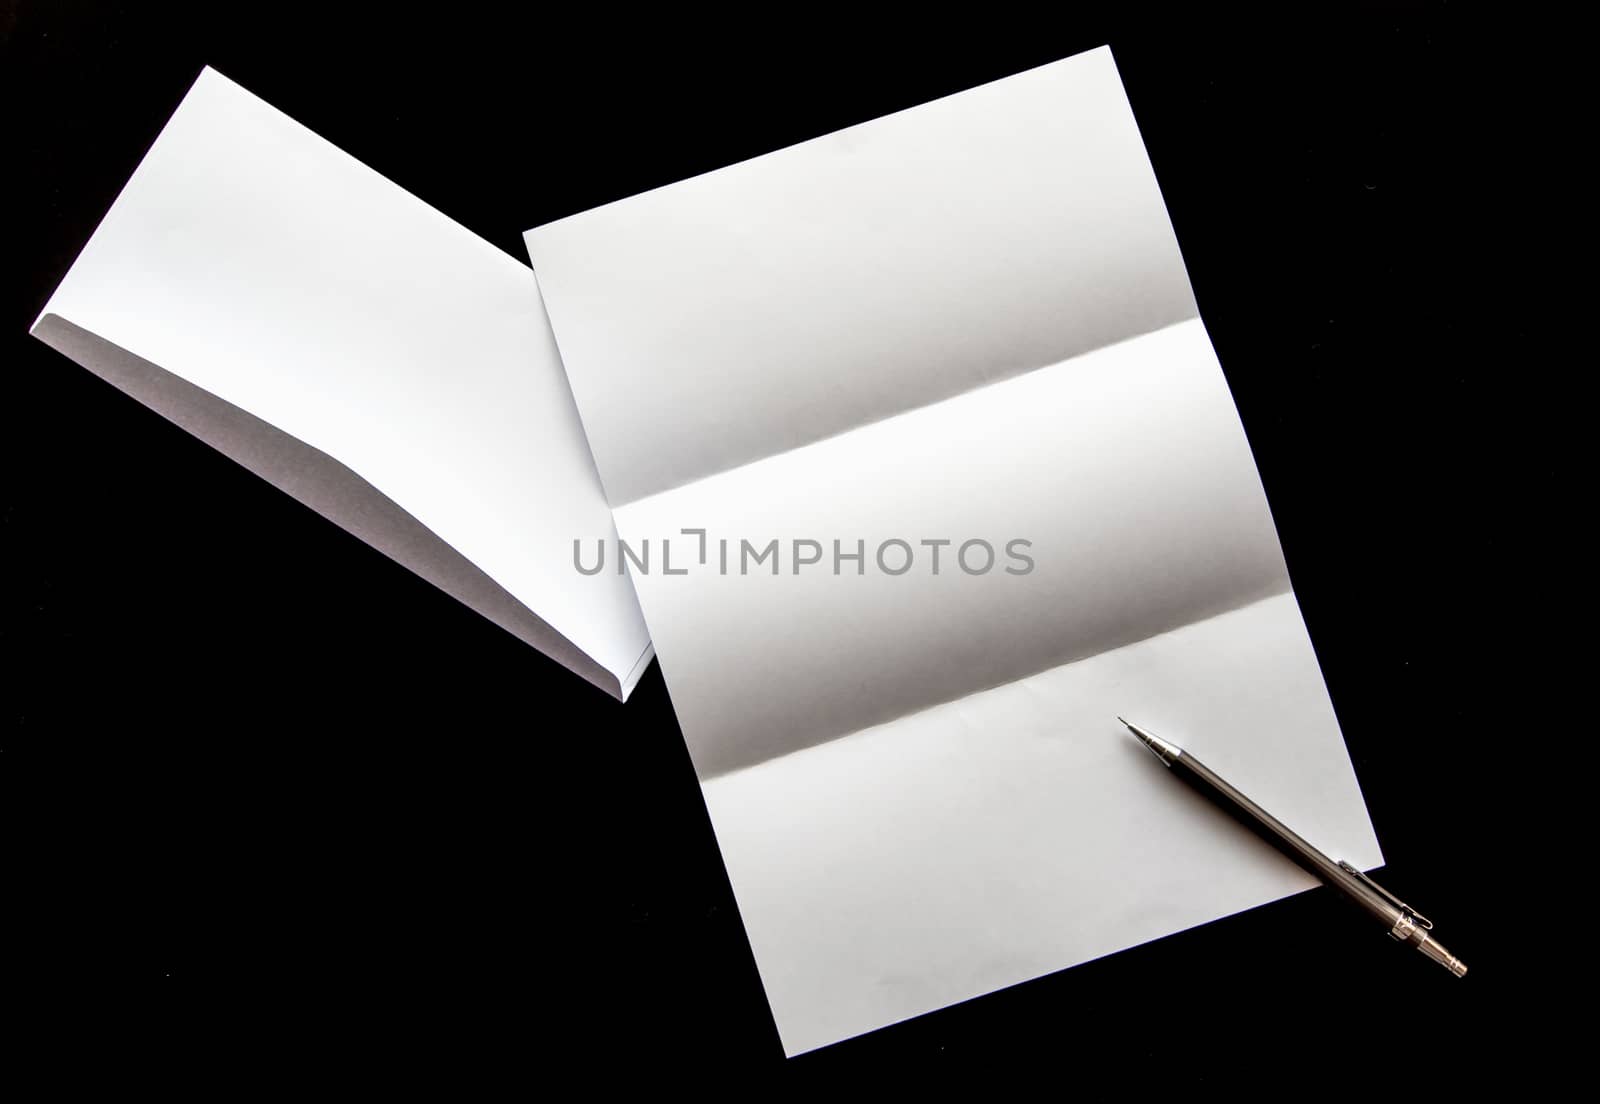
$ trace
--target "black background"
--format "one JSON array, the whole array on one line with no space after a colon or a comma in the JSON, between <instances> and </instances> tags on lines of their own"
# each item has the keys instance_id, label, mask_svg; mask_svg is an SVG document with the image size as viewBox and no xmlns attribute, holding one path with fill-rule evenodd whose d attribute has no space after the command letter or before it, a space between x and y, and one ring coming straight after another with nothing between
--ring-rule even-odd
<instances>
[{"instance_id":1,"label":"black background","mask_svg":"<svg viewBox=\"0 0 1600 1104\"><path fill-rule=\"evenodd\" d=\"M58 1027L47 1006L98 1022L76 1052L91 1067L116 1042L173 1077L215 1059L227 1085L303 1067L342 1080L511 1077L512 1090L539 1091L560 1071L593 1088L630 1074L709 1091L836 1083L855 1070L1042 1069L1058 1089L1122 1091L1168 1077L1266 1091L1269 1060L1310 1061L1312 1085L1366 1080L1373 1056L1431 1078L1501 1060L1534 1069L1538 1016L1511 991L1559 910L1516 856L1518 770L1492 756L1536 745L1514 697L1538 629L1518 619L1544 600L1522 567L1554 461L1523 435L1522 414L1547 377L1528 345L1539 323L1522 243L1541 203L1538 40L1560 30L1466 16L1454 5L1350 5L1203 17L1155 8L1065 9L1047 24L991 9L891 21L773 8L706 22L608 9L382 8L360 13L270 5L201 8L5 2L1 10L6 192L4 331L5 781L11 798L10 973L43 981L23 1011ZM525 228L1105 43L1111 42L1263 477L1296 588L1389 866L1382 880L1431 915L1472 972L1457 982L1319 890L785 1062L658 668L624 708L46 348L24 332L202 66L209 64L520 260Z\"/></svg>"}]
</instances>

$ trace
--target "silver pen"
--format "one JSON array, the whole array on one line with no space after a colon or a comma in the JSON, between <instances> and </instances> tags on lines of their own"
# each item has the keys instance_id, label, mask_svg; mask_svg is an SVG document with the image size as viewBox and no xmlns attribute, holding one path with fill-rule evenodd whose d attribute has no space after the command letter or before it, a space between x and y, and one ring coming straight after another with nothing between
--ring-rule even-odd
<instances>
[{"instance_id":1,"label":"silver pen","mask_svg":"<svg viewBox=\"0 0 1600 1104\"><path fill-rule=\"evenodd\" d=\"M1308 871L1317 876L1385 925L1394 939L1408 943L1458 977L1465 975L1467 967L1432 937L1432 922L1377 884L1358 868L1344 861L1334 861L1285 826L1193 756L1173 744L1119 717L1121 721L1162 763Z\"/></svg>"}]
</instances>

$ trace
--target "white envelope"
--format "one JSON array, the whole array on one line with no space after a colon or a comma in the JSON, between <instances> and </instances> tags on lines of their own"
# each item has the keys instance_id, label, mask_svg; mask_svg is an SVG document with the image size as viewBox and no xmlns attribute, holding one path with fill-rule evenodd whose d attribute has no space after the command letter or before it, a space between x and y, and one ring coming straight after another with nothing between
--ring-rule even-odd
<instances>
[{"instance_id":1,"label":"white envelope","mask_svg":"<svg viewBox=\"0 0 1600 1104\"><path fill-rule=\"evenodd\" d=\"M573 540L611 535L613 528L531 271L215 72L207 68L194 85L40 315L31 332L612 695L625 699L653 655L630 581L612 572L588 578L573 569Z\"/></svg>"},{"instance_id":2,"label":"white envelope","mask_svg":"<svg viewBox=\"0 0 1600 1104\"><path fill-rule=\"evenodd\" d=\"M525 237L621 539L653 559L634 577L785 1048L794 1054L1306 889L1313 880L1176 783L1117 723L1119 713L1190 749L1319 847L1366 868L1382 860L1293 592L1245 437L1198 312L1165 208L1109 51L1101 49L544 226Z\"/></svg>"}]
</instances>

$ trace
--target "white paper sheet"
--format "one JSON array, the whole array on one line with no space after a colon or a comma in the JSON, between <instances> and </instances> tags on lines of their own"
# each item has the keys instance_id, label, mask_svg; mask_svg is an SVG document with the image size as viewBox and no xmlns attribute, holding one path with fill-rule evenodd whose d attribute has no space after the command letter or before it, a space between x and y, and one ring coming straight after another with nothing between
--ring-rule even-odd
<instances>
[{"instance_id":1,"label":"white paper sheet","mask_svg":"<svg viewBox=\"0 0 1600 1104\"><path fill-rule=\"evenodd\" d=\"M217 73L202 73L46 306L33 332L616 696L625 697L647 665L651 646L630 583L616 574L584 577L572 569L572 538L611 533L612 524L531 271Z\"/></svg>"},{"instance_id":2,"label":"white paper sheet","mask_svg":"<svg viewBox=\"0 0 1600 1104\"><path fill-rule=\"evenodd\" d=\"M1115 721L1119 712L1193 750L1331 854L1370 868L1381 856L1291 590L1261 486L1109 51L1102 49L530 231L526 240L621 538L656 558L634 577L785 1047L792 1054L1263 903L1312 881L1175 784ZM967 572L954 560L963 542L983 539L1001 555L1020 538L1032 570ZM899 539L918 557L903 575L884 570L875 553ZM777 540L777 572L741 557ZM833 562L834 543L865 551L865 563Z\"/></svg>"}]
</instances>

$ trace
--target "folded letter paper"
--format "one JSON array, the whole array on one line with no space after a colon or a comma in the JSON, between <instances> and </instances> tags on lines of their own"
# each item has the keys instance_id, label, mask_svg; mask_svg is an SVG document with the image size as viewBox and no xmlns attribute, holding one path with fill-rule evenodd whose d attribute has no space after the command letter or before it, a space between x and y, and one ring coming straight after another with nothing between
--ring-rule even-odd
<instances>
[{"instance_id":1,"label":"folded letter paper","mask_svg":"<svg viewBox=\"0 0 1600 1104\"><path fill-rule=\"evenodd\" d=\"M1258 476L1110 52L1104 48L537 228L525 238L618 531L629 545L669 541L687 573L637 572L634 578L786 1050L795 1054L1306 889L1312 880L1202 802L1186 799L1116 722L1121 713L1189 748L1327 852L1369 869L1382 859L1293 593ZM955 557L973 539L1000 550L1021 539L1033 569L969 571ZM737 550L776 540L782 562L742 571Z\"/></svg>"},{"instance_id":2,"label":"folded letter paper","mask_svg":"<svg viewBox=\"0 0 1600 1104\"><path fill-rule=\"evenodd\" d=\"M531 271L212 70L200 76L42 312L32 333L616 697L626 698L653 654L630 581L613 572L585 577L572 568L573 540L612 540L613 527Z\"/></svg>"}]
</instances>

